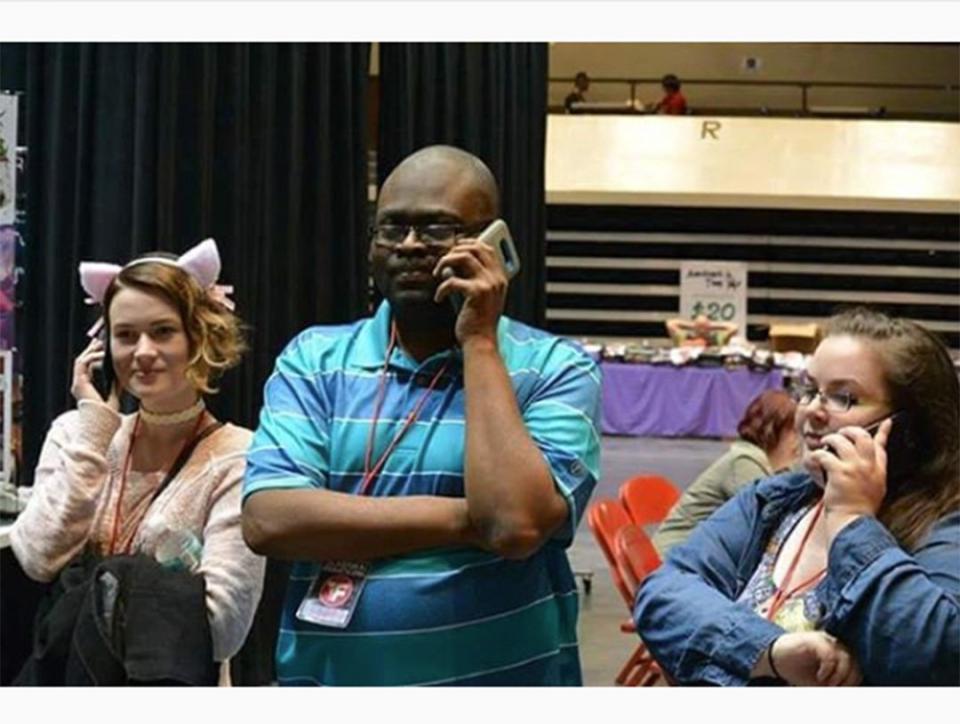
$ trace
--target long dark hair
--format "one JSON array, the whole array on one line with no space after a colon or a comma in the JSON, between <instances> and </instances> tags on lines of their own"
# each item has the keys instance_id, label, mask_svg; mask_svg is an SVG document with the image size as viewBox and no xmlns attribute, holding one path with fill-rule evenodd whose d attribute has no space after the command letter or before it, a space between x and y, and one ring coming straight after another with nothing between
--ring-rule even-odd
<instances>
[{"instance_id":1,"label":"long dark hair","mask_svg":"<svg viewBox=\"0 0 960 724\"><path fill-rule=\"evenodd\" d=\"M905 319L895 318L865 307L855 307L832 317L826 325L826 336L846 335L864 340L874 348L880 357L893 408L905 413L909 427L913 451L904 485L898 486L884 502L877 517L907 550L912 550L937 520L950 512L960 509L960 383L947 349L938 337L917 323Z\"/></svg>"}]
</instances>

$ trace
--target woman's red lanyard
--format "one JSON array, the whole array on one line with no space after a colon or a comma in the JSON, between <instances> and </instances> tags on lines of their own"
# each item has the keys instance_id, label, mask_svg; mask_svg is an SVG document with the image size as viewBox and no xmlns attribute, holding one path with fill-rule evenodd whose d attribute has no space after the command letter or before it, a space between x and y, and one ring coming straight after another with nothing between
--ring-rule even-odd
<instances>
[{"instance_id":1,"label":"woman's red lanyard","mask_svg":"<svg viewBox=\"0 0 960 724\"><path fill-rule=\"evenodd\" d=\"M776 586L769 609L766 615L768 620L773 621L776 615L786 602L800 593L805 591L817 583L826 574L826 566L791 589L790 584L804 549L823 510L824 504L822 499L817 505L799 546L780 586Z\"/></svg>"},{"instance_id":2,"label":"woman's red lanyard","mask_svg":"<svg viewBox=\"0 0 960 724\"><path fill-rule=\"evenodd\" d=\"M113 529L109 549L109 555L115 555L117 541L120 529L121 515L121 508L128 476L132 460L132 454L140 426L140 415L138 414L135 421L134 428L124 462L119 492L116 505ZM198 433L202 422L206 415L204 411L199 416L190 436L186 438L178 454L173 460L178 460L180 454ZM129 553L129 548L133 540L133 535L122 553ZM139 518L145 517L146 511ZM135 504L130 510L136 509Z\"/></svg>"},{"instance_id":3,"label":"woman's red lanyard","mask_svg":"<svg viewBox=\"0 0 960 724\"><path fill-rule=\"evenodd\" d=\"M375 464L372 463L376 427L378 423L380 411L385 397L388 365L396 343L396 326L392 323L390 339L382 372L366 447L364 466L364 475L359 492L360 495L364 495L381 470L387 459L404 435L416 421L430 393L435 389L438 382L449 366L449 359L436 372L429 385L420 398L414 408L407 417L403 425Z\"/></svg>"}]
</instances>

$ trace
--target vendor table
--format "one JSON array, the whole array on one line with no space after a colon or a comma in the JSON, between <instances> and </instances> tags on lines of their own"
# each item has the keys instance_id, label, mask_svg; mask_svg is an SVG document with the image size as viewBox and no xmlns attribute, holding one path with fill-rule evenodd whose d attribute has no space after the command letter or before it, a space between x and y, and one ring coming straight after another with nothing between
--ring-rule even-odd
<instances>
[{"instance_id":1,"label":"vendor table","mask_svg":"<svg viewBox=\"0 0 960 724\"><path fill-rule=\"evenodd\" d=\"M735 437L738 423L749 402L763 391L783 388L782 370L754 371L744 368L705 367L635 364L602 362L603 386L602 428L603 434L661 437Z\"/></svg>"}]
</instances>

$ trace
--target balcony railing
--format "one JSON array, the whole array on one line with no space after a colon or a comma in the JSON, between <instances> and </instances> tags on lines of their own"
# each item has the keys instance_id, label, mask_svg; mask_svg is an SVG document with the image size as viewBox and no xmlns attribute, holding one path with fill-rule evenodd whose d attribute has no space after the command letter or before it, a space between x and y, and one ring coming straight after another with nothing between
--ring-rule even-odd
<instances>
[{"instance_id":1,"label":"balcony railing","mask_svg":"<svg viewBox=\"0 0 960 724\"><path fill-rule=\"evenodd\" d=\"M797 81L683 78L683 88L693 115L763 115L797 117L878 117L960 121L960 97L957 84ZM659 99L661 78L607 78L592 78L587 102L573 105L574 112L639 114L649 112L649 98L646 103L638 95L638 89L644 89ZM551 93L550 112L564 112L563 98L573 86L573 78L549 78ZM743 102L732 102L728 95L722 102L710 101L717 88L738 88L744 91ZM829 97L838 91L847 95L841 104ZM622 95L613 89L622 86ZM904 102L911 96L915 99L911 102Z\"/></svg>"}]
</instances>

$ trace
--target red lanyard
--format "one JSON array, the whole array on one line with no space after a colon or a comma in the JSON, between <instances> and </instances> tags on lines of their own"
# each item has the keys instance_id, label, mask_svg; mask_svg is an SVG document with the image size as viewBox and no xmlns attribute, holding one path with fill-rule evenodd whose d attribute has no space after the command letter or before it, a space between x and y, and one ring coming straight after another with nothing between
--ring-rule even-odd
<instances>
[{"instance_id":1,"label":"red lanyard","mask_svg":"<svg viewBox=\"0 0 960 724\"><path fill-rule=\"evenodd\" d=\"M116 555L116 544L120 528L121 514L121 508L127 479L131 465L133 449L140 426L140 414L136 418L134 428L124 462L119 493L117 499L113 529L109 549L109 555ZM191 434L184 442L179 454L173 459L178 460L180 454L195 437L199 431L201 423L205 417L205 413L201 412ZM122 553L129 553L129 547L133 539L132 535L130 540ZM130 508L135 509L143 499ZM145 517L147 510L139 518Z\"/></svg>"},{"instance_id":2,"label":"red lanyard","mask_svg":"<svg viewBox=\"0 0 960 724\"><path fill-rule=\"evenodd\" d=\"M790 584L804 549L823 510L824 504L822 498L817 506L794 557L780 586L776 586L772 601L766 616L768 620L773 621L776 615L785 603L799 593L808 589L823 577L826 571L826 566L812 576L790 589Z\"/></svg>"},{"instance_id":3,"label":"red lanyard","mask_svg":"<svg viewBox=\"0 0 960 724\"><path fill-rule=\"evenodd\" d=\"M386 391L387 370L392 353L396 343L396 326L392 323L390 340L382 370L377 399L375 405L366 447L364 465L364 475L359 492L360 495L364 495L381 470L387 459L401 439L416 421L430 393L434 390L442 375L447 371L450 361L449 359L438 369L427 388L421 396L414 408L409 414L401 428L374 465L372 463L375 432Z\"/></svg>"}]
</instances>

